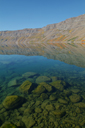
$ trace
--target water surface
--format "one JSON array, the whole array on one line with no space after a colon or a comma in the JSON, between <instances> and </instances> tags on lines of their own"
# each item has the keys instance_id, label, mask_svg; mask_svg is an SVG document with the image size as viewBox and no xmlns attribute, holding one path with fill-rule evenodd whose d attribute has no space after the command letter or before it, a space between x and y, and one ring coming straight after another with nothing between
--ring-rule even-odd
<instances>
[{"instance_id":1,"label":"water surface","mask_svg":"<svg viewBox=\"0 0 85 128\"><path fill-rule=\"evenodd\" d=\"M2 125L5 121L9 121L17 125L17 126L21 126L29 128L60 128L64 128L69 127L76 128L80 127L84 128L85 126L85 73L85 68L80 67L73 65L68 64L58 60L50 59L45 58L47 57L41 56L35 56L15 55L0 55L0 115L1 123ZM14 95L20 96L24 98L24 101L18 105L16 105L13 109L10 104L8 109L5 102L3 103L7 96L16 96ZM32 84L32 89L27 92L28 91L20 91L20 89L21 85L26 81L30 81ZM40 84L41 85L40 88L38 88ZM25 74L28 73L28 75ZM44 82L44 84L41 83Z\"/></svg>"}]
</instances>

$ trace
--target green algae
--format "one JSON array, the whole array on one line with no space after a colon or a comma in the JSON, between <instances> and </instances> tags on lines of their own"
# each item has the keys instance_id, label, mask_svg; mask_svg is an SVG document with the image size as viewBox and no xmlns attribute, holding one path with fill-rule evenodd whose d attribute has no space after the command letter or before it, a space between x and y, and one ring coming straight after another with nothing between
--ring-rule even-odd
<instances>
[{"instance_id":1,"label":"green algae","mask_svg":"<svg viewBox=\"0 0 85 128\"><path fill-rule=\"evenodd\" d=\"M3 103L2 103L5 108L8 109L13 109L19 106L24 102L24 98L20 96L14 95L10 96L8 96L4 99Z\"/></svg>"},{"instance_id":2,"label":"green algae","mask_svg":"<svg viewBox=\"0 0 85 128\"><path fill-rule=\"evenodd\" d=\"M31 92L36 93L40 94L44 92L45 92L46 89L45 88L43 85L38 85L37 88L34 88L36 89Z\"/></svg>"},{"instance_id":3,"label":"green algae","mask_svg":"<svg viewBox=\"0 0 85 128\"><path fill-rule=\"evenodd\" d=\"M24 93L28 94L32 89L32 83L29 81L27 80L23 82L19 88L19 90L23 93Z\"/></svg>"},{"instance_id":4,"label":"green algae","mask_svg":"<svg viewBox=\"0 0 85 128\"><path fill-rule=\"evenodd\" d=\"M3 128L19 128L15 125L10 123L11 124L7 124L2 127Z\"/></svg>"},{"instance_id":5,"label":"green algae","mask_svg":"<svg viewBox=\"0 0 85 128\"><path fill-rule=\"evenodd\" d=\"M63 91L65 86L66 86L66 83L65 82L61 80L56 80L58 81L51 82L50 84L57 89L61 91Z\"/></svg>"}]
</instances>

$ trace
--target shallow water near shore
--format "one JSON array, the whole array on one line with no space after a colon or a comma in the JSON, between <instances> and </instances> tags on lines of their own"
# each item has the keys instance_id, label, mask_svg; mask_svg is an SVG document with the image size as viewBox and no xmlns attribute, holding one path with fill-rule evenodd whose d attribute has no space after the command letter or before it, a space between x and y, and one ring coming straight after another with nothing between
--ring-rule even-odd
<instances>
[{"instance_id":1,"label":"shallow water near shore","mask_svg":"<svg viewBox=\"0 0 85 128\"><path fill-rule=\"evenodd\" d=\"M48 59L46 57L40 56L34 56L14 55L0 55L0 119L1 123L0 125L2 125L6 122L11 122L17 126L29 128L66 128L70 127L75 128L84 128L85 126L85 68L78 67L74 65L67 64L63 62L58 60ZM7 98L15 101L12 101L14 102L10 101L9 105L7 105L6 97ZM24 86L26 84L30 85L30 89L27 88L25 89ZM16 101L11 96L16 96L17 100Z\"/></svg>"}]
</instances>

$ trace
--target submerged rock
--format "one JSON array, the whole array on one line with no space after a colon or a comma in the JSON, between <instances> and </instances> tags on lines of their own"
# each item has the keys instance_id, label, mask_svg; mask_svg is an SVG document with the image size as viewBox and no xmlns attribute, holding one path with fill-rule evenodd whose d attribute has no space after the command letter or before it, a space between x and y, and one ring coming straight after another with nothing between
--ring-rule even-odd
<instances>
[{"instance_id":1,"label":"submerged rock","mask_svg":"<svg viewBox=\"0 0 85 128\"><path fill-rule=\"evenodd\" d=\"M26 81L25 80L19 88L20 92L28 94L31 90L32 92L33 87L31 82L27 80Z\"/></svg>"},{"instance_id":2,"label":"submerged rock","mask_svg":"<svg viewBox=\"0 0 85 128\"><path fill-rule=\"evenodd\" d=\"M70 90L74 93L79 93L81 91L78 89L74 89L76 88Z\"/></svg>"},{"instance_id":3,"label":"submerged rock","mask_svg":"<svg viewBox=\"0 0 85 128\"><path fill-rule=\"evenodd\" d=\"M57 98L56 94L51 94L49 98L51 100L56 100Z\"/></svg>"},{"instance_id":4,"label":"submerged rock","mask_svg":"<svg viewBox=\"0 0 85 128\"><path fill-rule=\"evenodd\" d=\"M41 113L42 111L43 110L39 107L36 107L35 110L36 113Z\"/></svg>"},{"instance_id":5,"label":"submerged rock","mask_svg":"<svg viewBox=\"0 0 85 128\"><path fill-rule=\"evenodd\" d=\"M37 93L40 94L46 91L45 87L41 85L38 85L37 88L36 87L34 91L33 89L33 93Z\"/></svg>"},{"instance_id":6,"label":"submerged rock","mask_svg":"<svg viewBox=\"0 0 85 128\"><path fill-rule=\"evenodd\" d=\"M0 128L19 128L17 126L11 123L9 123L4 125Z\"/></svg>"},{"instance_id":7,"label":"submerged rock","mask_svg":"<svg viewBox=\"0 0 85 128\"><path fill-rule=\"evenodd\" d=\"M0 114L4 113L5 111L6 113L6 109L4 108L3 108L0 110ZM3 106L3 105L2 104L2 106Z\"/></svg>"},{"instance_id":8,"label":"submerged rock","mask_svg":"<svg viewBox=\"0 0 85 128\"><path fill-rule=\"evenodd\" d=\"M21 77L22 76L18 76L14 78L9 81L8 86L9 87L17 86L21 85L22 82L25 81L25 78Z\"/></svg>"},{"instance_id":9,"label":"submerged rock","mask_svg":"<svg viewBox=\"0 0 85 128\"><path fill-rule=\"evenodd\" d=\"M8 109L13 109L18 107L24 102L24 98L20 96L14 95L10 96L7 96L3 102L4 103L2 103L5 108Z\"/></svg>"},{"instance_id":10,"label":"submerged rock","mask_svg":"<svg viewBox=\"0 0 85 128\"><path fill-rule=\"evenodd\" d=\"M8 86L9 87L17 86L17 82L16 79L11 79L13 80L9 81Z\"/></svg>"},{"instance_id":11,"label":"submerged rock","mask_svg":"<svg viewBox=\"0 0 85 128\"><path fill-rule=\"evenodd\" d=\"M23 113L25 116L30 114L33 113L33 109L29 107L28 108L24 109L26 108L23 108Z\"/></svg>"},{"instance_id":12,"label":"submerged rock","mask_svg":"<svg viewBox=\"0 0 85 128\"><path fill-rule=\"evenodd\" d=\"M66 96L69 96L73 93L69 90L65 90L63 91Z\"/></svg>"},{"instance_id":13,"label":"submerged rock","mask_svg":"<svg viewBox=\"0 0 85 128\"><path fill-rule=\"evenodd\" d=\"M43 109L45 109L46 106L49 102L49 100L46 100L42 102L41 107Z\"/></svg>"},{"instance_id":14,"label":"submerged rock","mask_svg":"<svg viewBox=\"0 0 85 128\"><path fill-rule=\"evenodd\" d=\"M49 111L50 111L54 110L54 106L52 104L48 104L48 106L47 104L45 108Z\"/></svg>"},{"instance_id":15,"label":"submerged rock","mask_svg":"<svg viewBox=\"0 0 85 128\"><path fill-rule=\"evenodd\" d=\"M23 115L22 120L25 124L27 128L32 128L30 127L34 126L35 122L36 123L34 119L32 118L34 117L28 116L30 117L26 116L24 116Z\"/></svg>"},{"instance_id":16,"label":"submerged rock","mask_svg":"<svg viewBox=\"0 0 85 128\"><path fill-rule=\"evenodd\" d=\"M26 127L23 121L21 120L17 120L15 124L16 124L18 128L26 128Z\"/></svg>"},{"instance_id":17,"label":"submerged rock","mask_svg":"<svg viewBox=\"0 0 85 128\"><path fill-rule=\"evenodd\" d=\"M73 105L80 107L78 108L85 108L85 103L81 102L77 103Z\"/></svg>"},{"instance_id":18,"label":"submerged rock","mask_svg":"<svg viewBox=\"0 0 85 128\"><path fill-rule=\"evenodd\" d=\"M0 106L0 110L3 109L3 105L1 103Z\"/></svg>"},{"instance_id":19,"label":"submerged rock","mask_svg":"<svg viewBox=\"0 0 85 128\"><path fill-rule=\"evenodd\" d=\"M50 92L52 91L52 86L51 86L45 82L41 82L43 83L40 83L40 85L44 86L47 91Z\"/></svg>"},{"instance_id":20,"label":"submerged rock","mask_svg":"<svg viewBox=\"0 0 85 128\"><path fill-rule=\"evenodd\" d=\"M80 114L81 112L80 108L78 106L75 111L76 113Z\"/></svg>"},{"instance_id":21,"label":"submerged rock","mask_svg":"<svg viewBox=\"0 0 85 128\"><path fill-rule=\"evenodd\" d=\"M62 80L62 78L61 77L53 76L51 77L52 81L53 82L58 80Z\"/></svg>"},{"instance_id":22,"label":"submerged rock","mask_svg":"<svg viewBox=\"0 0 85 128\"><path fill-rule=\"evenodd\" d=\"M23 74L22 73L22 77L27 78L25 79L29 78L33 78L34 76L38 76L40 75L34 72L27 72Z\"/></svg>"},{"instance_id":23,"label":"submerged rock","mask_svg":"<svg viewBox=\"0 0 85 128\"><path fill-rule=\"evenodd\" d=\"M40 76L36 79L36 83L46 82L50 82L51 80L52 79L46 76Z\"/></svg>"},{"instance_id":24,"label":"submerged rock","mask_svg":"<svg viewBox=\"0 0 85 128\"><path fill-rule=\"evenodd\" d=\"M35 104L35 106L37 106L41 105L42 101L41 100L37 100Z\"/></svg>"},{"instance_id":25,"label":"submerged rock","mask_svg":"<svg viewBox=\"0 0 85 128\"><path fill-rule=\"evenodd\" d=\"M64 87L65 85L66 87L66 83L64 81L59 80L49 83L57 89L61 91L63 91Z\"/></svg>"},{"instance_id":26,"label":"submerged rock","mask_svg":"<svg viewBox=\"0 0 85 128\"><path fill-rule=\"evenodd\" d=\"M66 114L66 111L62 110L57 110L53 111L53 114L56 115L56 116L61 118L62 117Z\"/></svg>"},{"instance_id":27,"label":"submerged rock","mask_svg":"<svg viewBox=\"0 0 85 128\"><path fill-rule=\"evenodd\" d=\"M72 102L77 103L75 102L80 102L81 100L81 96L76 94L74 94L70 96L69 97L71 101Z\"/></svg>"},{"instance_id":28,"label":"submerged rock","mask_svg":"<svg viewBox=\"0 0 85 128\"><path fill-rule=\"evenodd\" d=\"M58 80L58 77L54 76L51 77L52 81L53 82Z\"/></svg>"},{"instance_id":29,"label":"submerged rock","mask_svg":"<svg viewBox=\"0 0 85 128\"><path fill-rule=\"evenodd\" d=\"M77 126L74 127L76 128L81 128L81 127L77 125Z\"/></svg>"},{"instance_id":30,"label":"submerged rock","mask_svg":"<svg viewBox=\"0 0 85 128\"><path fill-rule=\"evenodd\" d=\"M58 99L59 103L65 104L69 104L67 103L69 102L64 99L60 98Z\"/></svg>"},{"instance_id":31,"label":"submerged rock","mask_svg":"<svg viewBox=\"0 0 85 128\"><path fill-rule=\"evenodd\" d=\"M46 117L47 116L49 112L45 109L43 109L43 115Z\"/></svg>"},{"instance_id":32,"label":"submerged rock","mask_svg":"<svg viewBox=\"0 0 85 128\"><path fill-rule=\"evenodd\" d=\"M46 93L42 93L40 96L41 99L44 100L48 98L48 95Z\"/></svg>"},{"instance_id":33,"label":"submerged rock","mask_svg":"<svg viewBox=\"0 0 85 128\"><path fill-rule=\"evenodd\" d=\"M56 103L54 104L56 109L58 109L62 108L63 105L59 103Z\"/></svg>"},{"instance_id":34,"label":"submerged rock","mask_svg":"<svg viewBox=\"0 0 85 128\"><path fill-rule=\"evenodd\" d=\"M36 123L34 119L31 117L29 117L28 120L28 127L30 128Z\"/></svg>"}]
</instances>

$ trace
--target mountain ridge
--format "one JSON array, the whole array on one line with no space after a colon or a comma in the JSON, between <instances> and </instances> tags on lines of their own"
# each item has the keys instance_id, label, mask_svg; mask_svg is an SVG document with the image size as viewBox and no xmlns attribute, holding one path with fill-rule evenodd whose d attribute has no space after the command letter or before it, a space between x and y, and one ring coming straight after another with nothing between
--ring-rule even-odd
<instances>
[{"instance_id":1,"label":"mountain ridge","mask_svg":"<svg viewBox=\"0 0 85 128\"><path fill-rule=\"evenodd\" d=\"M41 28L45 28L46 26L59 24L59 23L67 21L71 19L75 19L79 18L77 19L81 18L85 18L81 16L85 16L85 14L83 14L75 17L68 18L65 20L58 23L49 24ZM19 31L29 29L42 29L40 28L23 28L25 29L15 30L8 30L2 31L4 30L0 31L1 32L3 32L12 31L10 32L15 31Z\"/></svg>"},{"instance_id":2,"label":"mountain ridge","mask_svg":"<svg viewBox=\"0 0 85 128\"><path fill-rule=\"evenodd\" d=\"M72 41L70 42L79 41L83 41L84 43L85 39L85 14L81 15L76 17L74 17L67 19L64 21L57 23L48 25L44 27L40 28L36 28L32 29L30 27L30 29L28 28L20 30L10 31L0 31L0 45L8 45L12 44L10 45L19 44L29 44L38 42L41 43L45 42L46 43L51 42L49 43L53 42L64 41L62 42L66 41L67 42Z\"/></svg>"}]
</instances>

